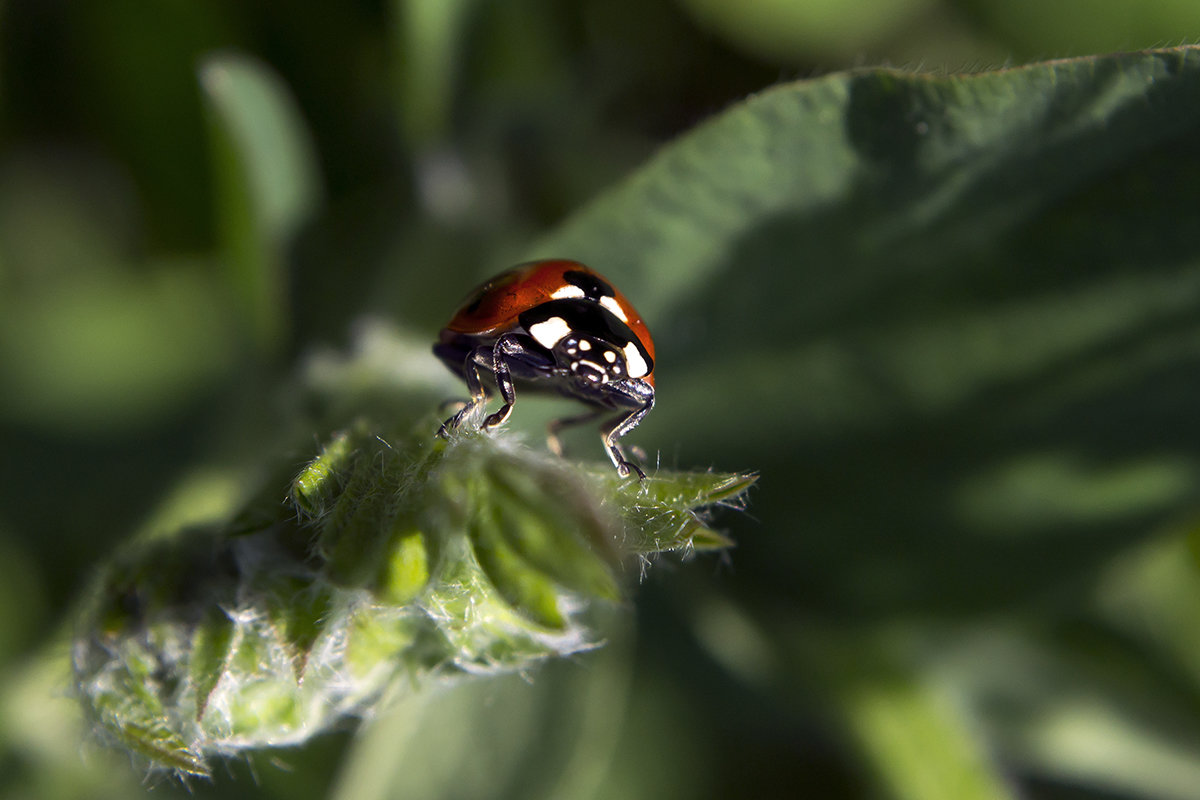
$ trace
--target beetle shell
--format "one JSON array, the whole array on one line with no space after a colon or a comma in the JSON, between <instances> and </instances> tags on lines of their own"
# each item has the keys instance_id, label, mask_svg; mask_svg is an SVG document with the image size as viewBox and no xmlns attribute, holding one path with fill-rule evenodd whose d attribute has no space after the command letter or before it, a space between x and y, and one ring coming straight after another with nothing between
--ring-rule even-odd
<instances>
[{"instance_id":1,"label":"beetle shell","mask_svg":"<svg viewBox=\"0 0 1200 800\"><path fill-rule=\"evenodd\" d=\"M467 406L443 425L441 434L459 425L469 412L486 402L490 385L498 388L505 402L501 410L486 418L482 427L491 429L506 420L514 403L515 389L562 393L592 407L594 412L550 424L550 449L561 452L556 432L566 425L595 420L610 410L616 416L601 427L604 442L620 474L642 471L626 460L617 440L638 424L654 405L654 344L643 318L607 278L575 260L554 259L521 265L498 275L474 290L441 332L433 352L468 384L472 397Z\"/></svg>"},{"instance_id":2,"label":"beetle shell","mask_svg":"<svg viewBox=\"0 0 1200 800\"><path fill-rule=\"evenodd\" d=\"M519 327L519 318L522 313L553 300L576 298L591 298L627 325L646 352L652 365L655 354L652 338L641 316L625 296L614 287L611 281L590 268L576 261L558 259L528 263L503 272L473 290L446 326L445 331L476 336L496 335ZM653 385L653 369L644 378Z\"/></svg>"}]
</instances>

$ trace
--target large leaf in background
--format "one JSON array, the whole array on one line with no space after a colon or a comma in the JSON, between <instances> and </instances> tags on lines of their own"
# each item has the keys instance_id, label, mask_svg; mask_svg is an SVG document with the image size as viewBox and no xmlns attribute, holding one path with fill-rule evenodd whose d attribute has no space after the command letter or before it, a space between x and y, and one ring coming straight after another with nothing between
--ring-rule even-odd
<instances>
[{"instance_id":1,"label":"large leaf in background","mask_svg":"<svg viewBox=\"0 0 1200 800\"><path fill-rule=\"evenodd\" d=\"M1006 604L1071 579L1151 525L1197 501L1197 378L1200 242L1191 226L1200 200L1200 49L1068 61L966 77L941 78L876 71L843 74L771 90L726 113L666 150L646 168L537 245L534 254L571 254L613 275L639 303L659 341L659 406L641 431L688 459L763 469L759 547L744 547L738 561L825 611L887 613L914 605Z\"/></svg>"},{"instance_id":2,"label":"large leaf in background","mask_svg":"<svg viewBox=\"0 0 1200 800\"><path fill-rule=\"evenodd\" d=\"M930 772L965 775L971 791L941 783L945 796L994 796L1004 784L981 776L990 766L953 740L977 726L958 719L963 704L925 688L953 684L979 704L990 698L1021 713L985 717L1010 759L1040 773L1165 796L1189 792L1200 747L1197 704L1196 654L1181 641L1162 647L1162 629L1096 607L1090 587L1138 543L1195 513L1198 501L1200 361L1200 48L1062 61L971 76L941 77L874 70L842 74L772 89L730 110L676 143L531 250L529 256L569 255L609 273L637 302L657 335L659 406L634 438L663 447L668 460L762 470L753 512L759 523L737 532L736 573L721 583L731 596L709 604L740 623L721 627L697 610L694 630L713 656L736 674L746 651L731 642L761 642L762 663L741 675L795 695L798 682L830 697L848 731L893 794L930 797ZM1033 626L990 665L1029 677L1018 698L979 679L958 655L957 632L998 617ZM1196 597L1197 565L1190 557L1163 584L1125 583L1121 590L1147 608L1174 608L1174 629L1200 626L1200 608L1170 603ZM1112 724L1063 726L1047 705L1063 672L1092 657L1098 667L1080 692ZM1076 759L1081 748L1105 745L1118 752L1140 731L1140 759L1153 754L1163 769L1125 769L1111 758ZM893 747L912 718L942 719L919 727L920 746ZM939 635L893 627L912 619L943 620Z\"/></svg>"}]
</instances>

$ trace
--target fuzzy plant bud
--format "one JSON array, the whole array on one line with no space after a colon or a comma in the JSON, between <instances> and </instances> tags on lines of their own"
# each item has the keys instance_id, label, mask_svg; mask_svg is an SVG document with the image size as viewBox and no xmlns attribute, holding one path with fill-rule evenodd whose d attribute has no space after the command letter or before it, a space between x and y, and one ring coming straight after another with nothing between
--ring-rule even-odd
<instances>
[{"instance_id":1,"label":"fuzzy plant bud","mask_svg":"<svg viewBox=\"0 0 1200 800\"><path fill-rule=\"evenodd\" d=\"M468 676L526 670L539 661L595 647L600 640L588 613L594 604L619 602L626 596L637 559L665 552L724 548L729 542L706 526L704 509L715 504L736 504L754 477L711 473L659 473L640 481L619 479L611 469L585 470L518 444L510 436L461 433L446 441L435 438L436 418L431 416L406 431L361 418L329 436L322 450L286 485L272 485L231 519L133 541L101 569L80 612L72 653L76 694L99 732L152 767L205 776L214 756L302 743L347 717L371 715L388 699Z\"/></svg>"}]
</instances>

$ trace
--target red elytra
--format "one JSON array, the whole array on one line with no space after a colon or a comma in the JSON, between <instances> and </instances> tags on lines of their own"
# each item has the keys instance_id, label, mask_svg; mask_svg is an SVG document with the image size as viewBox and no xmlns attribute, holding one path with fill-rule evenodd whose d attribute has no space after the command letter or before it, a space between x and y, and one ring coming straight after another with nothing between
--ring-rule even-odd
<instances>
[{"instance_id":1,"label":"red elytra","mask_svg":"<svg viewBox=\"0 0 1200 800\"><path fill-rule=\"evenodd\" d=\"M447 330L471 335L496 333L514 328L521 313L533 307L552 300L554 296L567 282L564 276L569 272L582 272L593 276L611 290L613 298L624 312L627 324L653 359L655 355L653 339L639 312L611 281L595 270L579 262L565 259L554 259L533 262L515 267L496 276L477 287L471 292L446 326ZM652 370L644 379L653 386L654 379Z\"/></svg>"}]
</instances>

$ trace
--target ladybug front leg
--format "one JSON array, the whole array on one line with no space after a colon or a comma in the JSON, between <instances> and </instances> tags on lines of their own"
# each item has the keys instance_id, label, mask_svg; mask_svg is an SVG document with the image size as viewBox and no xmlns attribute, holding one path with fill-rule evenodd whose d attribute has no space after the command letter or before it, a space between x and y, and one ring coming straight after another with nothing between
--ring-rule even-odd
<instances>
[{"instance_id":1,"label":"ladybug front leg","mask_svg":"<svg viewBox=\"0 0 1200 800\"><path fill-rule=\"evenodd\" d=\"M461 409L443 423L438 432L438 437L447 438L450 431L455 429L461 425L463 421L488 400L488 393L479 373L479 364L489 364L493 348L482 346L471 351L464 363L463 375L470 393L470 399Z\"/></svg>"},{"instance_id":2,"label":"ladybug front leg","mask_svg":"<svg viewBox=\"0 0 1200 800\"><path fill-rule=\"evenodd\" d=\"M642 419L651 411L654 405L654 394L652 388L642 386L629 389L622 393L631 398L641 401L640 405L625 415L616 418L608 425L601 429L603 442L620 477L625 477L635 471L640 480L645 479L645 474L638 466L627 459L625 453L618 440L639 424Z\"/></svg>"},{"instance_id":3,"label":"ladybug front leg","mask_svg":"<svg viewBox=\"0 0 1200 800\"><path fill-rule=\"evenodd\" d=\"M528 351L523 336L515 333L509 333L498 338L490 351L491 364L496 382L504 402L503 406L496 412L487 417L481 427L486 430L503 424L510 415L515 402L515 390L508 361L525 357Z\"/></svg>"}]
</instances>

